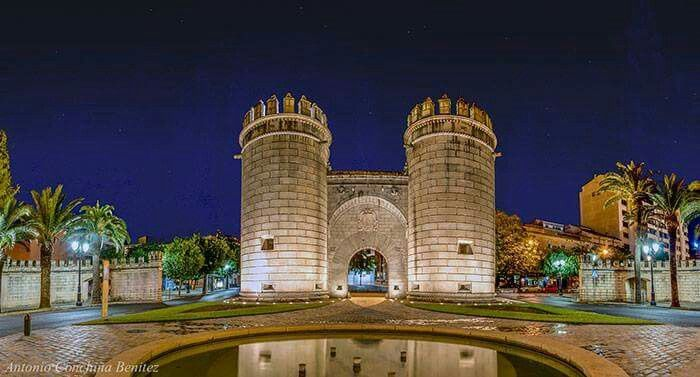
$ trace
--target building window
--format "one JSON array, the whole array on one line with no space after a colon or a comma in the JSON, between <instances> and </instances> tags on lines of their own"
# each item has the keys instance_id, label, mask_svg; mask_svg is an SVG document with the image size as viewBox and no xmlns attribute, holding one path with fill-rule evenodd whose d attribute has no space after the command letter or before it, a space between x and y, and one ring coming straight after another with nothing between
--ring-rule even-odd
<instances>
[{"instance_id":1,"label":"building window","mask_svg":"<svg viewBox=\"0 0 700 377\"><path fill-rule=\"evenodd\" d=\"M464 255L473 255L473 252L472 247L473 241L465 240L459 240L458 243L458 253Z\"/></svg>"},{"instance_id":2,"label":"building window","mask_svg":"<svg viewBox=\"0 0 700 377\"><path fill-rule=\"evenodd\" d=\"M261 250L265 251L269 251L274 250L274 238L271 236L265 236L263 237L262 238L262 243Z\"/></svg>"}]
</instances>

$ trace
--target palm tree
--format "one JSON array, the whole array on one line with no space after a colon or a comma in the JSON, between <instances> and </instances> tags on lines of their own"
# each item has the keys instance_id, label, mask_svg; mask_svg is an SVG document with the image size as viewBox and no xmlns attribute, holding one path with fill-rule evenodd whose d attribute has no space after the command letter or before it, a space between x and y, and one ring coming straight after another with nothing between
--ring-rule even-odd
<instances>
[{"instance_id":1,"label":"palm tree","mask_svg":"<svg viewBox=\"0 0 700 377\"><path fill-rule=\"evenodd\" d=\"M31 206L16 200L12 197L7 197L0 209L0 280L4 266L8 258L8 252L13 249L16 244L36 238L36 232L30 219L31 211Z\"/></svg>"},{"instance_id":2,"label":"palm tree","mask_svg":"<svg viewBox=\"0 0 700 377\"><path fill-rule=\"evenodd\" d=\"M40 308L49 308L51 303L50 292L50 285L51 261L53 252L54 244L70 232L79 218L72 211L81 203L82 199L76 199L66 203L62 185L58 185L55 190L51 188L46 188L40 192L35 191L31 191L34 204L31 216L37 234L37 238L40 245L41 285Z\"/></svg>"},{"instance_id":3,"label":"palm tree","mask_svg":"<svg viewBox=\"0 0 700 377\"><path fill-rule=\"evenodd\" d=\"M683 179L680 179L674 174L664 176L663 184L659 184L656 190L650 196L654 211L655 217L658 217L660 223L665 226L669 236L669 253L670 269L671 291L671 307L680 307L678 295L676 246L677 242L677 234L678 230L683 223L687 224L700 214L700 194L689 190Z\"/></svg>"},{"instance_id":4,"label":"palm tree","mask_svg":"<svg viewBox=\"0 0 700 377\"><path fill-rule=\"evenodd\" d=\"M101 259L107 257L103 254L108 251L112 251L118 254L122 254L126 244L130 242L130 238L127 229L126 223L120 218L114 215L114 207L110 205L100 205L99 200L95 206L83 206L80 210L81 215L72 234L87 241L96 247L93 257L93 273L92 300L94 304L100 301L102 280L100 273L100 263Z\"/></svg>"},{"instance_id":5,"label":"palm tree","mask_svg":"<svg viewBox=\"0 0 700 377\"><path fill-rule=\"evenodd\" d=\"M645 218L648 214L649 196L656 186L652 178L653 173L645 168L645 164L632 161L627 164L617 163L617 171L607 173L600 182L600 186L597 192L612 194L604 205L605 207L624 199L628 204L630 224L635 235L634 265L635 285L635 303L641 303L641 246L646 233L646 223Z\"/></svg>"}]
</instances>

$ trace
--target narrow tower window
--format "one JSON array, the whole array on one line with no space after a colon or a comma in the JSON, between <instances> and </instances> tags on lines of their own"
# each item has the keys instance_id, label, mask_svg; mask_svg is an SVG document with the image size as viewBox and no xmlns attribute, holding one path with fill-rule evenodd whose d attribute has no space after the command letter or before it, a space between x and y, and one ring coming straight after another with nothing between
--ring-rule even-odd
<instances>
[{"instance_id":1,"label":"narrow tower window","mask_svg":"<svg viewBox=\"0 0 700 377\"><path fill-rule=\"evenodd\" d=\"M459 240L458 243L458 253L462 255L473 255L473 252L472 247L473 241L469 240Z\"/></svg>"},{"instance_id":2,"label":"narrow tower window","mask_svg":"<svg viewBox=\"0 0 700 377\"><path fill-rule=\"evenodd\" d=\"M261 250L265 251L269 251L274 250L274 238L271 236L263 236L262 239L262 243Z\"/></svg>"}]
</instances>

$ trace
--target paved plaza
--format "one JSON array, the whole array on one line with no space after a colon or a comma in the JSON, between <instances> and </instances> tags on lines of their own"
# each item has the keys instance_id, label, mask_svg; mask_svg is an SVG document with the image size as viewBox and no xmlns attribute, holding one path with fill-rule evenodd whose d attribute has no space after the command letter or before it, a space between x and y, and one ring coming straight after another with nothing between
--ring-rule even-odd
<instances>
[{"instance_id":1,"label":"paved plaza","mask_svg":"<svg viewBox=\"0 0 700 377\"><path fill-rule=\"evenodd\" d=\"M273 325L326 324L356 322L454 327L519 333L534 337L551 337L592 351L618 364L632 376L692 376L700 367L697 356L700 352L700 328L669 325L644 326L570 325L463 316L425 311L407 307L397 302L376 298L356 298L352 300L338 301L326 307L299 311L266 315L183 322L97 326L68 326L35 330L30 338L15 334L0 338L0 374L25 376L37 374L7 373L9 364L45 364L58 363L63 365L90 364L99 365L123 350L151 341L184 334L229 328ZM73 372L61 375L86 375L85 373ZM53 371L43 375L57 375Z\"/></svg>"}]
</instances>

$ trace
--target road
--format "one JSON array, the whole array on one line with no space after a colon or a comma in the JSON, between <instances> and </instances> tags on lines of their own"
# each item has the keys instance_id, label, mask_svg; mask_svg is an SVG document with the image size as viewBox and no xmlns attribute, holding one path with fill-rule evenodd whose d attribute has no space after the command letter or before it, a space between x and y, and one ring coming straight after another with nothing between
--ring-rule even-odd
<instances>
[{"instance_id":1,"label":"road","mask_svg":"<svg viewBox=\"0 0 700 377\"><path fill-rule=\"evenodd\" d=\"M554 295L539 295L519 295L517 299L529 302L538 303L578 310L594 312L604 314L632 317L685 327L700 327L700 311L696 310L670 309L665 307L656 307L645 305L637 305L620 303L600 304L589 304L577 303L570 297Z\"/></svg>"},{"instance_id":2,"label":"road","mask_svg":"<svg viewBox=\"0 0 700 377\"><path fill-rule=\"evenodd\" d=\"M62 309L53 311L37 312L31 314L33 331L40 329L51 328L56 328L99 318L101 314L101 308L97 305L88 307L71 309ZM128 314L141 312L149 310L185 304L200 301L215 301L224 299L238 294L238 289L230 289L213 292L204 296L192 296L160 303L126 304L110 304L109 311L110 315ZM25 313L20 313L16 314L7 314L0 316L0 337L5 336L23 331L23 320Z\"/></svg>"}]
</instances>

